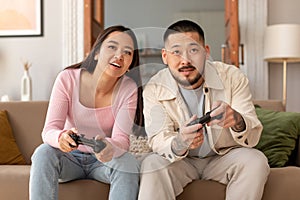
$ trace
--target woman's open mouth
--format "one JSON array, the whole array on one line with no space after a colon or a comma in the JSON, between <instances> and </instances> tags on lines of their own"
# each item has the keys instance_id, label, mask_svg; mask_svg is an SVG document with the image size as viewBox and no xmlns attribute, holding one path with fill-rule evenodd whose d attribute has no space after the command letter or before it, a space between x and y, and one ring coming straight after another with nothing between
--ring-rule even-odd
<instances>
[{"instance_id":1,"label":"woman's open mouth","mask_svg":"<svg viewBox=\"0 0 300 200\"><path fill-rule=\"evenodd\" d=\"M111 63L109 64L117 68L121 68L121 66L119 64L115 63Z\"/></svg>"}]
</instances>

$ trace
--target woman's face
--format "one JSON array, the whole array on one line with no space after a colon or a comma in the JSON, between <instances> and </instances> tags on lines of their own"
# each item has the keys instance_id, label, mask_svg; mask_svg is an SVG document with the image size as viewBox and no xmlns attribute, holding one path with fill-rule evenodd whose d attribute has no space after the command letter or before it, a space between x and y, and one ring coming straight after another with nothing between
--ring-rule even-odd
<instances>
[{"instance_id":1,"label":"woman's face","mask_svg":"<svg viewBox=\"0 0 300 200\"><path fill-rule=\"evenodd\" d=\"M129 35L125 32L117 32L117 31L109 34L107 38L104 40L102 44L98 55L96 55L96 59L98 60L97 67L101 69L100 70L113 77L119 77L125 74L132 62L133 58L134 49L134 45L133 41Z\"/></svg>"}]
</instances>

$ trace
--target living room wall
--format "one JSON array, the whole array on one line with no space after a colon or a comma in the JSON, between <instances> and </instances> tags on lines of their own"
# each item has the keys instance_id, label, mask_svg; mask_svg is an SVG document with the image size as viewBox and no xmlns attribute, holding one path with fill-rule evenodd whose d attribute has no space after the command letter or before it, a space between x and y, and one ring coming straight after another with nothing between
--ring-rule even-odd
<instances>
[{"instance_id":1,"label":"living room wall","mask_svg":"<svg viewBox=\"0 0 300 200\"><path fill-rule=\"evenodd\" d=\"M278 0L269 0L268 9L268 23L269 25L285 23L300 24L300 15L299 11L300 5L300 0L288 0L284 1ZM299 77L300 75L300 63L288 63L287 70L287 111L300 112L300 95L299 91L300 81ZM271 99L282 99L282 64L269 63L269 94ZM299 43L294 45L300 45Z\"/></svg>"},{"instance_id":2,"label":"living room wall","mask_svg":"<svg viewBox=\"0 0 300 200\"><path fill-rule=\"evenodd\" d=\"M62 63L62 51L63 47L62 42L62 0L45 0L43 7L43 36L39 37L0 37L0 97L6 94L12 100L20 100L21 78L23 74L23 65L22 60L32 63L32 65L29 71L32 78L33 100L47 100L49 98L54 80L58 72L63 68Z\"/></svg>"},{"instance_id":3,"label":"living room wall","mask_svg":"<svg viewBox=\"0 0 300 200\"><path fill-rule=\"evenodd\" d=\"M33 100L48 100L54 80L58 72L64 67L62 54L63 42L62 26L63 22L62 16L63 10L63 4L61 0L44 0L44 20L43 20L44 34L42 37L24 37L0 38L0 97L6 93L12 100L20 100L20 81L23 74L23 69L21 59L26 60L32 63L30 74L33 80ZM125 10L128 14L124 22L129 25L135 24L134 20L138 20L137 25L133 28L148 26L157 26L162 27L170 24L170 8L161 6L161 0L156 6L153 1L141 0L128 0L127 5L134 10L134 4L144 2L145 10L133 11L122 6L118 7L108 12L115 17L110 23L117 23L119 18L119 23L123 22L117 15L119 9ZM300 24L300 13L297 11L300 6L300 1L296 0L288 0L284 1L278 0L268 0L269 5L268 24L285 23L296 23ZM300 112L300 106L299 102L300 98L298 90L300 83L298 76L300 73L300 63L288 64L287 88L288 88L287 110ZM269 78L270 86L269 93L271 99L281 99L282 77L282 65L278 64L270 64ZM220 3L224 5L223 0L206 1L209 5L202 3L197 4L198 0L193 0L191 4L191 8L186 8L181 11L195 11L200 9L195 6L198 5L203 9L209 9L209 6L216 6ZM186 6L186 1L176 1L176 4L172 4L172 9L176 9ZM157 11L162 10L162 15L156 12L152 15L148 10L149 6ZM135 13L135 16L145 16L145 20L141 17L129 17L129 13ZM109 3L123 2L123 0L110 0Z\"/></svg>"}]
</instances>

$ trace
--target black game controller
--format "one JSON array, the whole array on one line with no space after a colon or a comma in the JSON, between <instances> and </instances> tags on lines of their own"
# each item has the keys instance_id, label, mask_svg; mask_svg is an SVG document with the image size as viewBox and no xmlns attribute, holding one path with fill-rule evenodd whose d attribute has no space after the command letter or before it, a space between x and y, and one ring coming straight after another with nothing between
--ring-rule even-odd
<instances>
[{"instance_id":1,"label":"black game controller","mask_svg":"<svg viewBox=\"0 0 300 200\"><path fill-rule=\"evenodd\" d=\"M74 140L77 145L86 145L92 147L95 153L98 153L106 147L106 144L101 140L96 140L95 138L91 139L89 139L85 138L83 134L79 135L78 135L74 133L70 134L70 136L73 140ZM75 147L74 146L70 144L71 147Z\"/></svg>"},{"instance_id":2,"label":"black game controller","mask_svg":"<svg viewBox=\"0 0 300 200\"><path fill-rule=\"evenodd\" d=\"M214 120L215 119L221 119L223 117L223 113L220 114L216 116L212 117L210 115L212 111L207 112L204 116L200 117L202 118L197 118L197 119L189 123L187 126L195 125L196 124L200 124L204 125L210 121Z\"/></svg>"}]
</instances>

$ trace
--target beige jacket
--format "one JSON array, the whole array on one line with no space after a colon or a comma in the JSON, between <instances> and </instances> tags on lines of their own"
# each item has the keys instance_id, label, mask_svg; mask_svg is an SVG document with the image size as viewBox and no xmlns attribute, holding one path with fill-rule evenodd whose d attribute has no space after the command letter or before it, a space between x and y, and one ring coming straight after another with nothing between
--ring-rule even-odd
<instances>
[{"instance_id":1,"label":"beige jacket","mask_svg":"<svg viewBox=\"0 0 300 200\"><path fill-rule=\"evenodd\" d=\"M236 67L219 62L215 62L207 61L205 69L205 82L203 86L203 90L205 97L205 112L210 111L212 103L215 101L220 100L225 102L242 115L246 124L246 130L242 132L235 132L230 128L226 129L216 125L207 128L207 132L210 146L215 153L222 155L231 149L237 147L253 147L258 143L262 130L262 126L256 115L255 109L252 102L252 95L251 95L247 77ZM178 133L178 128L186 122L191 117L187 107L180 93L176 82L170 73L168 68L160 71L150 79L143 92L144 104L145 127L148 136L150 145L153 151L173 162L187 156L188 152L183 156L176 156L171 149L171 142Z\"/></svg>"}]
</instances>

